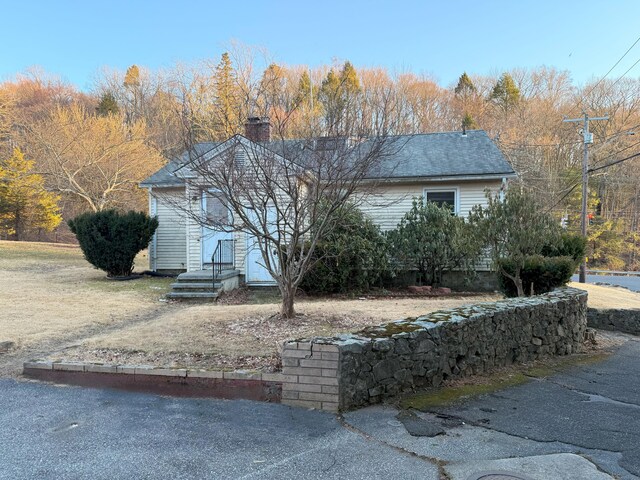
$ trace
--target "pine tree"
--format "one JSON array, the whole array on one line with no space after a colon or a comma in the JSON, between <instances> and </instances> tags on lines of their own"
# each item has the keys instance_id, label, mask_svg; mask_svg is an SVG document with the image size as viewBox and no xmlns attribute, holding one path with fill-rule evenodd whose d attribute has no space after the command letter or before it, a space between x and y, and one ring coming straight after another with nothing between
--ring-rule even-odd
<instances>
[{"instance_id":1,"label":"pine tree","mask_svg":"<svg viewBox=\"0 0 640 480\"><path fill-rule=\"evenodd\" d=\"M282 68L273 62L265 70L261 79L259 95L257 100L265 115L270 116L274 114L278 116L287 111L289 106L286 100L286 78Z\"/></svg>"},{"instance_id":2,"label":"pine tree","mask_svg":"<svg viewBox=\"0 0 640 480\"><path fill-rule=\"evenodd\" d=\"M355 101L361 90L360 83L355 69L351 63L347 61L338 75L332 68L323 81L319 94L320 99L324 107L327 130L330 135L339 135L344 122L348 121L351 111L357 106Z\"/></svg>"},{"instance_id":3,"label":"pine tree","mask_svg":"<svg viewBox=\"0 0 640 480\"><path fill-rule=\"evenodd\" d=\"M360 82L355 69L351 63L348 60L343 66L342 70L340 74L340 81L342 88L344 92L347 96L352 96L357 94L361 91Z\"/></svg>"},{"instance_id":4,"label":"pine tree","mask_svg":"<svg viewBox=\"0 0 640 480\"><path fill-rule=\"evenodd\" d=\"M127 69L124 79L123 85L128 92L129 104L126 109L126 118L128 123L132 123L141 116L140 108L141 106L141 87L140 70L138 66L134 64Z\"/></svg>"},{"instance_id":5,"label":"pine tree","mask_svg":"<svg viewBox=\"0 0 640 480\"><path fill-rule=\"evenodd\" d=\"M459 77L459 80L455 88L454 92L456 96L465 99L465 100L477 92L476 88L471 79L466 72L462 72L464 73Z\"/></svg>"},{"instance_id":6,"label":"pine tree","mask_svg":"<svg viewBox=\"0 0 640 480\"><path fill-rule=\"evenodd\" d=\"M331 133L335 132L340 116L340 110L343 108L340 100L340 82L339 78L332 68L327 74L326 78L323 80L319 94L320 99L323 105L325 113L325 120L328 132Z\"/></svg>"},{"instance_id":7,"label":"pine tree","mask_svg":"<svg viewBox=\"0 0 640 480\"><path fill-rule=\"evenodd\" d=\"M110 92L105 92L101 97L97 107L96 108L96 113L101 116L107 116L111 114L115 115L119 113L119 107L114 95Z\"/></svg>"},{"instance_id":8,"label":"pine tree","mask_svg":"<svg viewBox=\"0 0 640 480\"><path fill-rule=\"evenodd\" d=\"M469 113L465 113L464 117L462 121L462 126L465 130L468 129L475 129L479 128L475 120Z\"/></svg>"},{"instance_id":9,"label":"pine tree","mask_svg":"<svg viewBox=\"0 0 640 480\"><path fill-rule=\"evenodd\" d=\"M463 114L462 125L462 129L473 129L478 128L477 123L469 112L469 104L472 99L477 96L477 90L471 79L466 72L464 72L459 78L458 82L454 90L455 97L458 102L461 102L461 113Z\"/></svg>"},{"instance_id":10,"label":"pine tree","mask_svg":"<svg viewBox=\"0 0 640 480\"><path fill-rule=\"evenodd\" d=\"M217 134L223 139L228 138L237 133L239 124L238 107L237 81L236 76L229 54L225 52L222 54L220 63L217 65L214 77L215 99L216 126Z\"/></svg>"},{"instance_id":11,"label":"pine tree","mask_svg":"<svg viewBox=\"0 0 640 480\"><path fill-rule=\"evenodd\" d=\"M310 107L313 100L312 96L314 93L312 88L312 84L311 79L306 69L302 74L298 83L297 93L295 99L295 104L299 106L306 105Z\"/></svg>"},{"instance_id":12,"label":"pine tree","mask_svg":"<svg viewBox=\"0 0 640 480\"><path fill-rule=\"evenodd\" d=\"M123 85L128 88L139 87L140 85L140 71L138 66L134 64L127 69L124 80Z\"/></svg>"},{"instance_id":13,"label":"pine tree","mask_svg":"<svg viewBox=\"0 0 640 480\"><path fill-rule=\"evenodd\" d=\"M488 98L506 113L512 109L520 101L520 91L512 77L508 73L504 73L497 82Z\"/></svg>"},{"instance_id":14,"label":"pine tree","mask_svg":"<svg viewBox=\"0 0 640 480\"><path fill-rule=\"evenodd\" d=\"M16 147L11 158L0 162L0 234L12 236L17 240L22 240L26 231L39 229L50 231L57 227L62 220L57 203L60 197L47 191L44 186L44 180L42 176L31 172L35 163L25 159L23 153Z\"/></svg>"}]
</instances>

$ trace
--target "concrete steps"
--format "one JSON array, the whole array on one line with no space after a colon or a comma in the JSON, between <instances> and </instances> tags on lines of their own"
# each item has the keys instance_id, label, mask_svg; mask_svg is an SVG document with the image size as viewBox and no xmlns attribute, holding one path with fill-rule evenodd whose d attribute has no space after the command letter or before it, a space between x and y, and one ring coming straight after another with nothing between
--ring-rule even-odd
<instances>
[{"instance_id":1,"label":"concrete steps","mask_svg":"<svg viewBox=\"0 0 640 480\"><path fill-rule=\"evenodd\" d=\"M202 271L188 272L180 274L171 286L171 291L167 294L167 298L171 299L188 300L205 300L210 301L216 299L222 291L237 287L238 283L237 279L240 274L239 270L230 270L224 271L217 275L215 283L213 281L213 274L212 270L200 270Z\"/></svg>"},{"instance_id":2,"label":"concrete steps","mask_svg":"<svg viewBox=\"0 0 640 480\"><path fill-rule=\"evenodd\" d=\"M208 282L179 282L171 284L171 288L174 290L207 290L218 289L223 285L219 282L216 282L214 285L212 281Z\"/></svg>"},{"instance_id":3,"label":"concrete steps","mask_svg":"<svg viewBox=\"0 0 640 480\"><path fill-rule=\"evenodd\" d=\"M192 300L196 299L203 300L216 300L220 293L211 291L210 292L202 291L172 291L167 294L167 298L171 299Z\"/></svg>"}]
</instances>

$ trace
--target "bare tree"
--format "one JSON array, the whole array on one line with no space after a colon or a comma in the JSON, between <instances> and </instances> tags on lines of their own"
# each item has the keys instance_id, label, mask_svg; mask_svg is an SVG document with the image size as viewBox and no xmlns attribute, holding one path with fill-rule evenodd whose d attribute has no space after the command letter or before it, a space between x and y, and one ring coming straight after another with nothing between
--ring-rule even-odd
<instances>
[{"instance_id":1,"label":"bare tree","mask_svg":"<svg viewBox=\"0 0 640 480\"><path fill-rule=\"evenodd\" d=\"M197 184L204 183L219 193L233 217L231 224L210 218L204 220L208 225L221 230L230 229L247 233L255 241L254 248L259 248L263 264L277 283L282 296L281 314L285 319L295 316L294 303L295 293L306 272L313 266L314 254L318 241L334 229L337 215L350 201L357 202L366 193L362 182L380 167L381 160L388 156L396 140L392 137L376 136L365 139L354 140L347 137L324 139L306 139L298 141L278 141L274 152L274 145L263 146L251 143L240 137L233 138L227 152L213 161L193 162L191 170L197 173Z\"/></svg>"},{"instance_id":2,"label":"bare tree","mask_svg":"<svg viewBox=\"0 0 640 480\"><path fill-rule=\"evenodd\" d=\"M136 184L163 165L163 159L157 150L145 143L145 124L141 120L129 125L125 124L122 117L114 115L102 117L89 114L84 107L75 104L68 107L56 107L43 120L23 125L25 141L30 155L36 160L38 172L44 175L48 188L81 201L89 210L98 211L113 207L130 207L142 204L143 198Z\"/></svg>"}]
</instances>

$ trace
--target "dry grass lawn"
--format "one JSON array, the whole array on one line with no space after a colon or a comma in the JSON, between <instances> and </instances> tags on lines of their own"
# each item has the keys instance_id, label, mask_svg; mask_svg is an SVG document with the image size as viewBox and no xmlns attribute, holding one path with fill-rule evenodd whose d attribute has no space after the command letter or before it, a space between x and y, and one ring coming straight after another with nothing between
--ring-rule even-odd
<instances>
[{"instance_id":1,"label":"dry grass lawn","mask_svg":"<svg viewBox=\"0 0 640 480\"><path fill-rule=\"evenodd\" d=\"M416 316L437 310L497 299L496 295L458 297L421 297L366 299L301 299L297 304L298 318L285 322L275 315L278 311L277 297L270 295L252 295L246 305L167 303L164 298L172 279L147 277L131 281L119 282L107 280L104 274L88 265L77 247L68 245L0 241L0 341L12 341L17 345L11 352L0 357L0 373L15 373L21 361L35 357L74 359L138 364L219 366L274 369L278 367L278 351L283 341L293 338L334 335L397 319ZM640 295L621 289L587 285L574 285L589 290L590 305L640 308ZM137 260L138 270L146 269L146 259L142 256Z\"/></svg>"},{"instance_id":2,"label":"dry grass lawn","mask_svg":"<svg viewBox=\"0 0 640 480\"><path fill-rule=\"evenodd\" d=\"M184 306L178 311L170 311L151 321L112 331L86 339L81 347L65 351L65 358L123 362L130 363L172 364L172 366L198 365L203 366L215 365L252 368L262 366L273 369L278 367L280 346L285 340L313 336L328 336L361 329L366 326L477 302L496 300L496 295L453 298L414 298L367 300L319 300L298 302L296 307L299 314L294 320L284 321L277 316L278 304L242 305L198 305Z\"/></svg>"},{"instance_id":3,"label":"dry grass lawn","mask_svg":"<svg viewBox=\"0 0 640 480\"><path fill-rule=\"evenodd\" d=\"M19 347L31 347L40 344L74 337L89 328L121 324L144 315L163 305L158 301L168 289L169 279L159 278L147 278L125 282L107 280L104 273L93 268L84 260L78 247L72 245L0 241L0 341L13 341ZM146 268L144 258L140 258L140 271Z\"/></svg>"},{"instance_id":4,"label":"dry grass lawn","mask_svg":"<svg viewBox=\"0 0 640 480\"><path fill-rule=\"evenodd\" d=\"M640 294L621 287L612 287L587 284L582 284L575 282L570 284L570 286L588 291L588 306L593 308L604 309L631 309L640 308Z\"/></svg>"},{"instance_id":5,"label":"dry grass lawn","mask_svg":"<svg viewBox=\"0 0 640 480\"><path fill-rule=\"evenodd\" d=\"M12 371L5 365L12 361L14 370L23 359L32 357L81 358L89 360L163 364L167 363L242 366L276 366L278 347L286 339L339 333L357 330L369 325L475 302L491 300L496 296L444 298L409 298L366 300L303 300L296 305L300 316L291 322L283 322L273 317L278 311L277 297L255 294L252 304L234 305L174 303L161 301L168 290L171 279L145 277L137 280L121 282L107 280L103 272L93 269L83 258L78 247L67 245L0 241L0 341L12 341L17 345L10 354L0 357L0 372ZM146 258L140 257L137 261L139 271L146 269Z\"/></svg>"}]
</instances>

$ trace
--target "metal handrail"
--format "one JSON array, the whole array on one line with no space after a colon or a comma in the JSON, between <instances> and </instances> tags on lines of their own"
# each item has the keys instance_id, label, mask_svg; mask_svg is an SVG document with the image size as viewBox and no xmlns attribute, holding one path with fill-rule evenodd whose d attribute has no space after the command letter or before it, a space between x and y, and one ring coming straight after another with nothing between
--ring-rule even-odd
<instances>
[{"instance_id":1,"label":"metal handrail","mask_svg":"<svg viewBox=\"0 0 640 480\"><path fill-rule=\"evenodd\" d=\"M212 276L213 288L215 291L215 284L216 276L221 274L224 265L228 266L228 269L234 270L235 266L235 239L219 239L211 258L212 264Z\"/></svg>"}]
</instances>

